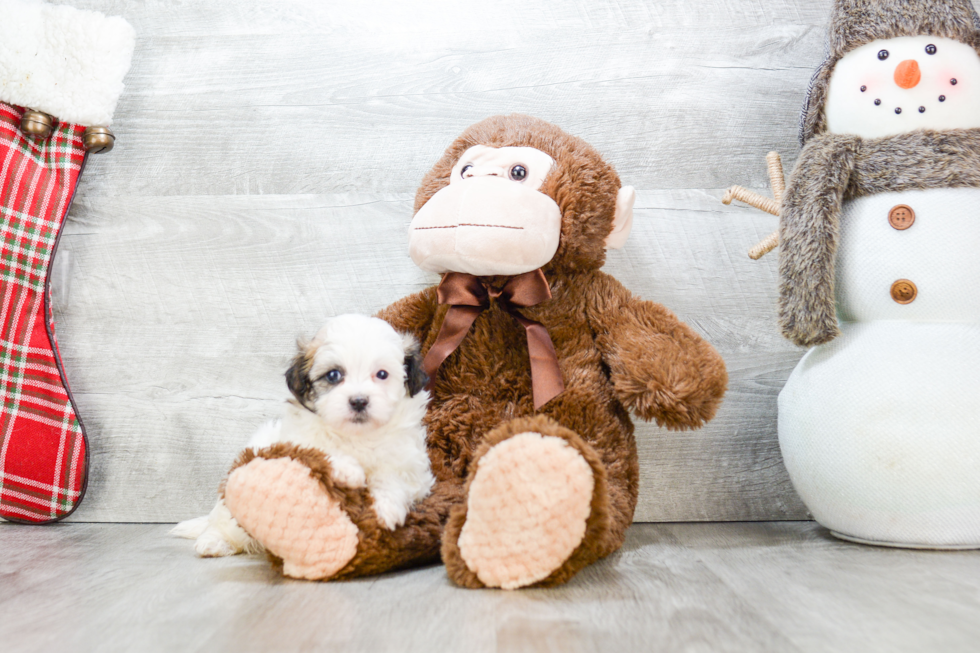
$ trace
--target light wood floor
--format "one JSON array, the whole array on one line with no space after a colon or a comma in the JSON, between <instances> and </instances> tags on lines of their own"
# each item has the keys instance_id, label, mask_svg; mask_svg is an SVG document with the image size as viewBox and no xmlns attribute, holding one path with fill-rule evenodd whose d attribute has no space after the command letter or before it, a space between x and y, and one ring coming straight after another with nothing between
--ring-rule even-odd
<instances>
[{"instance_id":1,"label":"light wood floor","mask_svg":"<svg viewBox=\"0 0 980 653\"><path fill-rule=\"evenodd\" d=\"M41 527L0 524L0 650L5 653L43 651L447 651L473 653L488 651L645 651L777 651L977 651L980 643L980 552L929 552L886 549L841 543L810 521L757 523L633 525L623 550L558 589L507 592L461 590L450 584L441 565L345 583L314 583L281 579L260 556L205 560L193 556L190 542L167 537L168 524L65 524Z\"/></svg>"}]
</instances>

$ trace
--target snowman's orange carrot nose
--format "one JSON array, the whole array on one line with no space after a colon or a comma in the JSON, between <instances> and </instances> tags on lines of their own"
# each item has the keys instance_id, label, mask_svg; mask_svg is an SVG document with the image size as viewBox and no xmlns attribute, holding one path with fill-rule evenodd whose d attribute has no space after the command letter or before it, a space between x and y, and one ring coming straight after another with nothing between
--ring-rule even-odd
<instances>
[{"instance_id":1,"label":"snowman's orange carrot nose","mask_svg":"<svg viewBox=\"0 0 980 653\"><path fill-rule=\"evenodd\" d=\"M896 68L894 75L894 79L897 85L904 89L910 89L916 86L921 80L921 74L919 66L916 60L904 60Z\"/></svg>"}]
</instances>

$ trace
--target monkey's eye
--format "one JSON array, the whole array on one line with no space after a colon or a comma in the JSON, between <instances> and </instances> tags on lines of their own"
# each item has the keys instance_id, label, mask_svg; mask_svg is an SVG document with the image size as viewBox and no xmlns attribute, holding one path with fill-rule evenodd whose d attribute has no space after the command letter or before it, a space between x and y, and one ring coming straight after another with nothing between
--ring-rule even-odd
<instances>
[{"instance_id":1,"label":"monkey's eye","mask_svg":"<svg viewBox=\"0 0 980 653\"><path fill-rule=\"evenodd\" d=\"M471 170L474 166L470 164L466 164L462 169L460 174L462 178L466 178L467 176L467 172Z\"/></svg>"},{"instance_id":2,"label":"monkey's eye","mask_svg":"<svg viewBox=\"0 0 980 653\"><path fill-rule=\"evenodd\" d=\"M527 173L526 169L523 165L517 164L510 169L510 178L516 181L523 181L526 177Z\"/></svg>"},{"instance_id":3,"label":"monkey's eye","mask_svg":"<svg viewBox=\"0 0 980 653\"><path fill-rule=\"evenodd\" d=\"M879 51L877 56L879 60L885 60L889 57L889 53L888 51L883 49L884 50Z\"/></svg>"},{"instance_id":4,"label":"monkey's eye","mask_svg":"<svg viewBox=\"0 0 980 653\"><path fill-rule=\"evenodd\" d=\"M934 44L930 44L926 46L925 51L927 54L932 55L936 54L937 50L936 46Z\"/></svg>"},{"instance_id":5,"label":"monkey's eye","mask_svg":"<svg viewBox=\"0 0 980 653\"><path fill-rule=\"evenodd\" d=\"M381 370L377 372L376 377L381 380L384 380L388 378L389 374L386 370Z\"/></svg>"},{"instance_id":6,"label":"monkey's eye","mask_svg":"<svg viewBox=\"0 0 980 653\"><path fill-rule=\"evenodd\" d=\"M343 372L339 369L332 369L325 374L323 378L329 383L335 385L341 382L343 378Z\"/></svg>"}]
</instances>

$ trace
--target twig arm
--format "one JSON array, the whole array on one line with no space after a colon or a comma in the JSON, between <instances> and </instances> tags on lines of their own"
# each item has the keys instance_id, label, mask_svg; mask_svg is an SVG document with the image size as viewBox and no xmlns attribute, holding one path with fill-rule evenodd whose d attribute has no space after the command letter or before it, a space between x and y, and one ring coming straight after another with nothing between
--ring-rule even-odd
<instances>
[{"instance_id":1,"label":"twig arm","mask_svg":"<svg viewBox=\"0 0 980 653\"><path fill-rule=\"evenodd\" d=\"M777 247L779 243L779 232L777 230L765 238L752 248L749 250L748 254L751 259L757 260Z\"/></svg>"},{"instance_id":2,"label":"twig arm","mask_svg":"<svg viewBox=\"0 0 980 653\"><path fill-rule=\"evenodd\" d=\"M779 217L779 205L773 200L740 186L737 185L730 187L722 199L722 204L729 205L734 199L764 211L775 216Z\"/></svg>"},{"instance_id":3,"label":"twig arm","mask_svg":"<svg viewBox=\"0 0 980 653\"><path fill-rule=\"evenodd\" d=\"M785 178L780 155L776 152L769 152L766 157L768 171L774 199L768 198L740 186L735 185L728 189L722 200L723 204L730 205L733 200L737 200L778 217L780 213L780 206L785 190ZM748 253L751 259L756 261L779 245L779 232L777 231L771 234L754 246Z\"/></svg>"},{"instance_id":4,"label":"twig arm","mask_svg":"<svg viewBox=\"0 0 980 653\"><path fill-rule=\"evenodd\" d=\"M778 152L773 151L768 153L766 158L771 185L775 201L777 204L781 203L783 195L785 191L785 181L783 167L781 162L781 158Z\"/></svg>"}]
</instances>

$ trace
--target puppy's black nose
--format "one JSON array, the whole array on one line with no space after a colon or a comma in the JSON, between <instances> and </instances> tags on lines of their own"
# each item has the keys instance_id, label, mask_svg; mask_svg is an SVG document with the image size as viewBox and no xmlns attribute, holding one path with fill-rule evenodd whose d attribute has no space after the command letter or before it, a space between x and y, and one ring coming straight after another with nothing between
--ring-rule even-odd
<instances>
[{"instance_id":1,"label":"puppy's black nose","mask_svg":"<svg viewBox=\"0 0 980 653\"><path fill-rule=\"evenodd\" d=\"M349 404L355 412L361 412L365 410L369 403L369 399L365 397L351 397L349 400Z\"/></svg>"}]
</instances>

